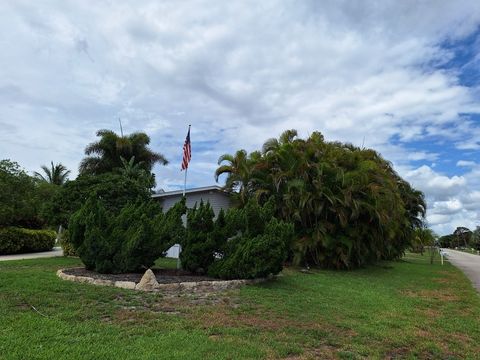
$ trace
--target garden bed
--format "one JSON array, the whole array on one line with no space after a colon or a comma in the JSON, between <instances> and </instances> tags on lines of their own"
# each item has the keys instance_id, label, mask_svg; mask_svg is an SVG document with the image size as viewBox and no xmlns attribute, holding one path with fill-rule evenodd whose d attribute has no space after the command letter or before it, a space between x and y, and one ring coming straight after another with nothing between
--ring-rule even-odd
<instances>
[{"instance_id":1,"label":"garden bed","mask_svg":"<svg viewBox=\"0 0 480 360\"><path fill-rule=\"evenodd\" d=\"M238 288L246 284L252 284L266 281L266 279L257 279L221 280L203 276L198 276L182 270L166 269L159 269L147 270L144 274L138 273L116 274L102 274L82 268L70 268L57 270L57 275L64 280L103 286L112 286L127 289L154 292L158 292L168 295L175 295L187 293L202 294L218 292L226 290Z\"/></svg>"},{"instance_id":2,"label":"garden bed","mask_svg":"<svg viewBox=\"0 0 480 360\"><path fill-rule=\"evenodd\" d=\"M169 269L152 269L158 283L161 284L169 284L183 282L189 282L212 281L219 280L214 278L203 276L199 276L183 270ZM71 268L69 269L64 269L63 272L68 275L87 277L104 280L117 281L131 281L137 283L139 283L145 272L139 273L111 274L103 274L93 271L87 270L84 268Z\"/></svg>"}]
</instances>

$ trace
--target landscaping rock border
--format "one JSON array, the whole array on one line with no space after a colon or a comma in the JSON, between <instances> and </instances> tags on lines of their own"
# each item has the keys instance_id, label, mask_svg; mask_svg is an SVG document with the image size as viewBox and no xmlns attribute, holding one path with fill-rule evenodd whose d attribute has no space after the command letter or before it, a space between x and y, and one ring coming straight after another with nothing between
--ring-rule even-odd
<instances>
[{"instance_id":1,"label":"landscaping rock border","mask_svg":"<svg viewBox=\"0 0 480 360\"><path fill-rule=\"evenodd\" d=\"M254 279L224 280L200 281L194 281L160 284L156 281L155 276L149 268L138 283L131 281L117 281L101 279L96 279L92 277L71 275L63 272L68 269L58 269L57 276L64 280L90 284L101 286L111 286L126 289L150 292L157 292L170 295L174 294L195 293L206 293L219 292L232 289L236 289L244 285L261 283L267 281L267 278Z\"/></svg>"}]
</instances>

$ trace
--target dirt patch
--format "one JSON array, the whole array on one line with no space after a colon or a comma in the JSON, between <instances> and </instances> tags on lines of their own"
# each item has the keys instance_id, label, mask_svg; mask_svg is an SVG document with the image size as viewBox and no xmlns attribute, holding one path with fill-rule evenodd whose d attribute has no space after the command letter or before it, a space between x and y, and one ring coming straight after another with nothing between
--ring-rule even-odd
<instances>
[{"instance_id":1,"label":"dirt patch","mask_svg":"<svg viewBox=\"0 0 480 360\"><path fill-rule=\"evenodd\" d=\"M455 333L450 336L455 340L455 341L465 346L470 345L473 341L473 340L469 335L462 333Z\"/></svg>"},{"instance_id":2,"label":"dirt patch","mask_svg":"<svg viewBox=\"0 0 480 360\"><path fill-rule=\"evenodd\" d=\"M190 317L204 329L210 329L220 327L239 327L254 328L263 331L273 331L278 333L285 329L295 329L303 331L314 331L329 337L333 336L354 337L359 334L352 329L335 326L324 322L303 321L290 318L259 307L250 312L236 310L231 304L224 304L220 303L206 311L192 313Z\"/></svg>"},{"instance_id":3,"label":"dirt patch","mask_svg":"<svg viewBox=\"0 0 480 360\"><path fill-rule=\"evenodd\" d=\"M169 269L152 269L159 284L170 284L184 282L191 282L214 281L219 279L216 279L204 276L199 276L183 270ZM62 273L68 275L88 277L100 280L121 281L129 281L139 283L145 272L118 274L101 274L94 271L87 270L84 268L71 268L69 269L64 269Z\"/></svg>"},{"instance_id":4,"label":"dirt patch","mask_svg":"<svg viewBox=\"0 0 480 360\"><path fill-rule=\"evenodd\" d=\"M415 332L415 336L423 338L430 338L432 337L432 333L426 330L422 329L416 329Z\"/></svg>"},{"instance_id":5,"label":"dirt patch","mask_svg":"<svg viewBox=\"0 0 480 360\"><path fill-rule=\"evenodd\" d=\"M306 360L321 359L330 360L339 359L338 352L339 349L333 346L329 345L323 345L317 348L309 348L305 349L303 354L291 356L284 358L286 360Z\"/></svg>"},{"instance_id":6,"label":"dirt patch","mask_svg":"<svg viewBox=\"0 0 480 360\"><path fill-rule=\"evenodd\" d=\"M398 347L400 348L396 348L392 349L385 354L384 359L392 360L393 359L403 359L408 358L411 349L407 347Z\"/></svg>"},{"instance_id":7,"label":"dirt patch","mask_svg":"<svg viewBox=\"0 0 480 360\"><path fill-rule=\"evenodd\" d=\"M452 282L452 279L446 278L436 278L438 279L434 279L433 281L440 284L447 284Z\"/></svg>"},{"instance_id":8,"label":"dirt patch","mask_svg":"<svg viewBox=\"0 0 480 360\"><path fill-rule=\"evenodd\" d=\"M433 319L435 319L441 316L442 315L441 311L436 309L430 308L427 308L423 309L417 309L417 311L421 313L427 317Z\"/></svg>"},{"instance_id":9,"label":"dirt patch","mask_svg":"<svg viewBox=\"0 0 480 360\"><path fill-rule=\"evenodd\" d=\"M453 294L447 290L437 289L435 290L405 290L401 291L402 294L408 297L416 298L440 300L450 302L460 301L460 298L455 294Z\"/></svg>"}]
</instances>

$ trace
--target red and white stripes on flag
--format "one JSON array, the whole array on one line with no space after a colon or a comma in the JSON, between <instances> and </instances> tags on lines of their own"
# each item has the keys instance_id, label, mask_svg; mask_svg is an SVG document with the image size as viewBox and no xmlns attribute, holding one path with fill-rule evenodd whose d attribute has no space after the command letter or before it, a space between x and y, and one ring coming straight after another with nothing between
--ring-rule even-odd
<instances>
[{"instance_id":1,"label":"red and white stripes on flag","mask_svg":"<svg viewBox=\"0 0 480 360\"><path fill-rule=\"evenodd\" d=\"M191 159L191 151L190 132L190 124L189 127L185 142L183 148L183 157L181 169L182 171L188 169L188 166Z\"/></svg>"}]
</instances>

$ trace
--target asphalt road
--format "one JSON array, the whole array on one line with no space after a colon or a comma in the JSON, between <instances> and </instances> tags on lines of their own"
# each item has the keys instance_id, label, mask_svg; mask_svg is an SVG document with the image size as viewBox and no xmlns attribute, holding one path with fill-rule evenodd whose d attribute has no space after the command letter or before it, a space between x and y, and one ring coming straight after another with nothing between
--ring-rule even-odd
<instances>
[{"instance_id":1,"label":"asphalt road","mask_svg":"<svg viewBox=\"0 0 480 360\"><path fill-rule=\"evenodd\" d=\"M0 261L15 260L29 259L44 258L52 257L63 256L63 250L60 248L54 248L53 250L44 252L30 253L24 254L4 255L0 256Z\"/></svg>"},{"instance_id":2,"label":"asphalt road","mask_svg":"<svg viewBox=\"0 0 480 360\"><path fill-rule=\"evenodd\" d=\"M443 249L444 252L447 253L447 259L454 265L463 271L465 274L471 281L476 289L480 292L480 256L459 251L448 249Z\"/></svg>"}]
</instances>

